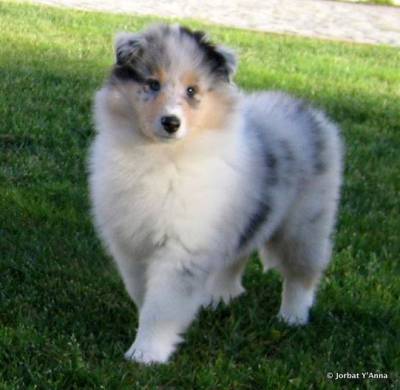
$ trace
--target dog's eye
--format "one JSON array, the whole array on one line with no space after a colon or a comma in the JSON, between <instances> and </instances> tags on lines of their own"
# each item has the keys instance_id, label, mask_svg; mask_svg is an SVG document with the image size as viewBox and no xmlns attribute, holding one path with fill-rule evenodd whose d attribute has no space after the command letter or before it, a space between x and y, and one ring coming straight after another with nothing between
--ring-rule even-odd
<instances>
[{"instance_id":1,"label":"dog's eye","mask_svg":"<svg viewBox=\"0 0 400 390\"><path fill-rule=\"evenodd\" d=\"M186 92L187 96L191 98L195 96L197 92L197 88L194 86L189 86L186 90Z\"/></svg>"},{"instance_id":2,"label":"dog's eye","mask_svg":"<svg viewBox=\"0 0 400 390\"><path fill-rule=\"evenodd\" d=\"M159 91L161 87L160 82L158 80L150 79L148 81L147 79L147 84L150 89L151 90L155 92Z\"/></svg>"}]
</instances>

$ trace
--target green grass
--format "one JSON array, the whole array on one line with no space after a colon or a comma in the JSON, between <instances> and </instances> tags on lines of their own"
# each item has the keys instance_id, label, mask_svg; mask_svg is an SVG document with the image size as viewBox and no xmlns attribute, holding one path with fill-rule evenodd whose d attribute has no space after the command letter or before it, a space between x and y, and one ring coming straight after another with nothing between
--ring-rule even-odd
<instances>
[{"instance_id":1,"label":"green grass","mask_svg":"<svg viewBox=\"0 0 400 390\"><path fill-rule=\"evenodd\" d=\"M352 2L364 4L382 5L391 6L397 6L393 0L337 0L339 1L348 2Z\"/></svg>"},{"instance_id":2,"label":"green grass","mask_svg":"<svg viewBox=\"0 0 400 390\"><path fill-rule=\"evenodd\" d=\"M382 5L396 6L396 5L393 0L356 0L356 2L361 3L369 4ZM341 0L344 1L349 1L347 0Z\"/></svg>"},{"instance_id":3,"label":"green grass","mask_svg":"<svg viewBox=\"0 0 400 390\"><path fill-rule=\"evenodd\" d=\"M228 307L221 306L216 312L203 311L188 332L187 341L167 366L143 367L125 362L122 355L134 339L137 315L110 260L105 254L93 230L88 211L85 159L93 131L90 112L92 95L101 84L113 60L112 37L117 30L139 30L152 19L128 16L88 13L1 2L0 11L0 389L100 389L171 388L204 389L262 389L358 387L363 388L399 387L400 271L400 210L400 116L399 112L400 60L398 49L314 40L251 32L189 23L207 29L215 40L237 48L241 59L237 82L244 89L282 89L309 99L326 110L342 126L347 145L346 176L333 261L322 284L310 326L296 329L281 324L275 319L280 299L280 279L276 273L262 274L257 260L252 262L244 276L247 293ZM366 372L387 373L389 380L327 380L326 372Z\"/></svg>"}]
</instances>

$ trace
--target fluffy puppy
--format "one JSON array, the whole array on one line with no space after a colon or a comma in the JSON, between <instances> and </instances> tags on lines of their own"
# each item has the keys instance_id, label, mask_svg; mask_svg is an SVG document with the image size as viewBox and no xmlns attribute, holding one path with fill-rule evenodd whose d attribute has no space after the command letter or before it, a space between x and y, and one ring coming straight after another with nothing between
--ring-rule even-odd
<instances>
[{"instance_id":1,"label":"fluffy puppy","mask_svg":"<svg viewBox=\"0 0 400 390\"><path fill-rule=\"evenodd\" d=\"M283 275L283 293L279 317L289 324L306 324L319 280L330 258L332 233L338 203L342 172L342 149L338 128L320 111L301 101L279 92L265 92L247 95L240 92L232 82L237 63L232 52L209 42L203 33L178 26L158 25L138 34L121 33L116 40L116 62L107 81L95 97L94 116L97 133L90 152L90 187L94 218L97 229L119 269L128 293L139 309L139 325L135 341L126 353L127 359L143 363L164 363L169 359L200 307L222 300L226 302L242 293L241 277L250 253L257 248L266 268L275 266Z\"/></svg>"}]
</instances>

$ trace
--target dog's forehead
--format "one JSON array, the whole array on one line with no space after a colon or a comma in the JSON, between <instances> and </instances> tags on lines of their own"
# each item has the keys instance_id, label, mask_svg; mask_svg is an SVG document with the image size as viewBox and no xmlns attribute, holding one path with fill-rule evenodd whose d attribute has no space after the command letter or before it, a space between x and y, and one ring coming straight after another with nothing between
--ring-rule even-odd
<instances>
[{"instance_id":1,"label":"dog's forehead","mask_svg":"<svg viewBox=\"0 0 400 390\"><path fill-rule=\"evenodd\" d=\"M168 72L177 74L182 73L187 73L190 69L192 72L201 71L201 66L204 54L199 49L195 41L189 35L182 33L182 30L177 26L159 26L159 27L151 29L144 33L144 56L147 63L154 68L162 69Z\"/></svg>"}]
</instances>

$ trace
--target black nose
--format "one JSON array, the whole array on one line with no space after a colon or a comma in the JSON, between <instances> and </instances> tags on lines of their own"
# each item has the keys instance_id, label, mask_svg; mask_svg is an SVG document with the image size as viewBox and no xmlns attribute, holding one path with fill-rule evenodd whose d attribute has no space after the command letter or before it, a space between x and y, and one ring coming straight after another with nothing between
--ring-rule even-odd
<instances>
[{"instance_id":1,"label":"black nose","mask_svg":"<svg viewBox=\"0 0 400 390\"><path fill-rule=\"evenodd\" d=\"M171 116L163 116L161 119L161 123L164 128L167 132L171 134L176 132L179 128L181 123L179 118L174 115L169 115Z\"/></svg>"}]
</instances>

